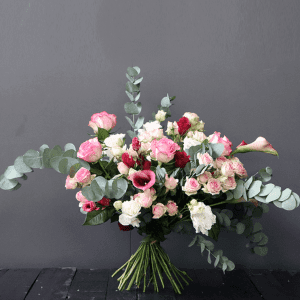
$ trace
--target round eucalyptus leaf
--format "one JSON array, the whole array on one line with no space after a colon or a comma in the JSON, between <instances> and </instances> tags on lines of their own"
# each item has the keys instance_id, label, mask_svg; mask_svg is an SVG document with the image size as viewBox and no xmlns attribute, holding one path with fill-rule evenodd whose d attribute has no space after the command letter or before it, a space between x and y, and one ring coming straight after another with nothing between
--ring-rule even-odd
<instances>
[{"instance_id":1,"label":"round eucalyptus leaf","mask_svg":"<svg viewBox=\"0 0 300 300\"><path fill-rule=\"evenodd\" d=\"M50 150L49 157L50 158L62 155L63 153L63 152L62 148L58 145L57 145L52 149Z\"/></svg>"},{"instance_id":2,"label":"round eucalyptus leaf","mask_svg":"<svg viewBox=\"0 0 300 300\"><path fill-rule=\"evenodd\" d=\"M227 199L225 200L229 200L233 199L233 193L231 191L227 191L225 194L227 195Z\"/></svg>"},{"instance_id":3,"label":"round eucalyptus leaf","mask_svg":"<svg viewBox=\"0 0 300 300\"><path fill-rule=\"evenodd\" d=\"M288 188L286 188L281 194L281 195L278 200L279 201L281 202L284 201L289 198L292 192L292 190Z\"/></svg>"},{"instance_id":4,"label":"round eucalyptus leaf","mask_svg":"<svg viewBox=\"0 0 300 300\"><path fill-rule=\"evenodd\" d=\"M238 224L237 222L236 229L236 233L238 234L242 234L244 232L245 228L245 224L239 222Z\"/></svg>"},{"instance_id":5,"label":"round eucalyptus leaf","mask_svg":"<svg viewBox=\"0 0 300 300\"><path fill-rule=\"evenodd\" d=\"M86 168L84 169L90 170L90 166L89 163L81 159L77 159L78 162L80 163L81 167Z\"/></svg>"},{"instance_id":6,"label":"round eucalyptus leaf","mask_svg":"<svg viewBox=\"0 0 300 300\"><path fill-rule=\"evenodd\" d=\"M253 197L258 201L264 203L266 203L266 197L257 196Z\"/></svg>"},{"instance_id":7,"label":"round eucalyptus leaf","mask_svg":"<svg viewBox=\"0 0 300 300\"><path fill-rule=\"evenodd\" d=\"M128 67L127 70L127 74L132 77L134 77L138 75L140 73L134 68L138 68L139 67L132 68L134 67Z\"/></svg>"},{"instance_id":8,"label":"round eucalyptus leaf","mask_svg":"<svg viewBox=\"0 0 300 300\"><path fill-rule=\"evenodd\" d=\"M234 270L235 266L235 264L231 261L229 260L226 262L227 266L227 270L225 271L230 271Z\"/></svg>"},{"instance_id":9,"label":"round eucalyptus leaf","mask_svg":"<svg viewBox=\"0 0 300 300\"><path fill-rule=\"evenodd\" d=\"M67 143L64 147L64 150L65 152L69 150L74 150L76 152L77 151L75 145L71 143Z\"/></svg>"},{"instance_id":10,"label":"round eucalyptus leaf","mask_svg":"<svg viewBox=\"0 0 300 300\"><path fill-rule=\"evenodd\" d=\"M67 150L66 152L64 152L62 156L64 157L77 158L77 152L75 150L71 149Z\"/></svg>"},{"instance_id":11,"label":"round eucalyptus leaf","mask_svg":"<svg viewBox=\"0 0 300 300\"><path fill-rule=\"evenodd\" d=\"M6 178L11 180L12 179L19 178L23 176L23 174L18 172L18 170L17 172L14 166L9 166L4 173L4 175Z\"/></svg>"},{"instance_id":12,"label":"round eucalyptus leaf","mask_svg":"<svg viewBox=\"0 0 300 300\"><path fill-rule=\"evenodd\" d=\"M266 167L266 172L270 175L272 175L272 169L270 167Z\"/></svg>"},{"instance_id":13,"label":"round eucalyptus leaf","mask_svg":"<svg viewBox=\"0 0 300 300\"><path fill-rule=\"evenodd\" d=\"M49 146L46 144L44 144L39 148L42 153L45 149L49 149Z\"/></svg>"},{"instance_id":14,"label":"round eucalyptus leaf","mask_svg":"<svg viewBox=\"0 0 300 300\"><path fill-rule=\"evenodd\" d=\"M53 169L60 173L59 168L59 164L60 160L64 157L60 156L54 156L56 157L52 157L50 160L50 164Z\"/></svg>"},{"instance_id":15,"label":"round eucalyptus leaf","mask_svg":"<svg viewBox=\"0 0 300 300\"><path fill-rule=\"evenodd\" d=\"M294 192L292 193L295 198L296 202L297 202L296 206L298 207L300 204L300 199L299 195Z\"/></svg>"},{"instance_id":16,"label":"round eucalyptus leaf","mask_svg":"<svg viewBox=\"0 0 300 300\"><path fill-rule=\"evenodd\" d=\"M271 175L270 175L266 172L262 172L260 173L261 179L264 183L265 182L269 181L271 179Z\"/></svg>"},{"instance_id":17,"label":"round eucalyptus leaf","mask_svg":"<svg viewBox=\"0 0 300 300\"><path fill-rule=\"evenodd\" d=\"M26 173L34 171L31 168L25 164L23 160L23 156L18 156L15 161L14 164L14 166L17 172L22 173Z\"/></svg>"},{"instance_id":18,"label":"round eucalyptus leaf","mask_svg":"<svg viewBox=\"0 0 300 300\"><path fill-rule=\"evenodd\" d=\"M282 203L284 203L277 200L273 201L272 203L279 208L282 208Z\"/></svg>"},{"instance_id":19,"label":"round eucalyptus leaf","mask_svg":"<svg viewBox=\"0 0 300 300\"><path fill-rule=\"evenodd\" d=\"M41 154L38 151L34 150L30 149L32 150L28 150L23 156L23 162L28 166L32 168L40 168L42 163L42 161L41 163L42 157L38 156Z\"/></svg>"},{"instance_id":20,"label":"round eucalyptus leaf","mask_svg":"<svg viewBox=\"0 0 300 300\"><path fill-rule=\"evenodd\" d=\"M258 195L259 196L267 196L272 190L275 186L274 184L270 183L268 184L263 187Z\"/></svg>"},{"instance_id":21,"label":"round eucalyptus leaf","mask_svg":"<svg viewBox=\"0 0 300 300\"><path fill-rule=\"evenodd\" d=\"M4 190L12 190L17 187L18 183L20 185L19 187L21 186L17 180L13 179L7 179L4 175L4 174L0 176L0 188Z\"/></svg>"},{"instance_id":22,"label":"round eucalyptus leaf","mask_svg":"<svg viewBox=\"0 0 300 300\"><path fill-rule=\"evenodd\" d=\"M118 178L114 180L112 184L112 188L114 192L114 197L115 199L119 199L126 193L128 186L128 185L127 181L123 178Z\"/></svg>"},{"instance_id":23,"label":"round eucalyptus leaf","mask_svg":"<svg viewBox=\"0 0 300 300\"><path fill-rule=\"evenodd\" d=\"M239 179L237 183L237 185L233 192L234 192L233 195L234 195L234 199L238 199L242 196L244 189L244 181L240 179Z\"/></svg>"},{"instance_id":24,"label":"round eucalyptus leaf","mask_svg":"<svg viewBox=\"0 0 300 300\"><path fill-rule=\"evenodd\" d=\"M233 212L231 210L227 209L223 209L221 212L227 215L229 218L230 220L233 216Z\"/></svg>"},{"instance_id":25,"label":"round eucalyptus leaf","mask_svg":"<svg viewBox=\"0 0 300 300\"><path fill-rule=\"evenodd\" d=\"M48 148L44 149L44 150L42 154L41 154L43 158L42 157L43 162L43 166L46 168L52 168L52 166L50 164L50 150L51 149Z\"/></svg>"},{"instance_id":26,"label":"round eucalyptus leaf","mask_svg":"<svg viewBox=\"0 0 300 300\"><path fill-rule=\"evenodd\" d=\"M297 204L294 196L292 194L288 199L280 203L282 203L282 208L286 210L291 210L295 209Z\"/></svg>"},{"instance_id":27,"label":"round eucalyptus leaf","mask_svg":"<svg viewBox=\"0 0 300 300\"><path fill-rule=\"evenodd\" d=\"M275 186L269 194L266 199L266 203L268 203L278 199L280 197L281 193L281 187L277 186Z\"/></svg>"},{"instance_id":28,"label":"round eucalyptus leaf","mask_svg":"<svg viewBox=\"0 0 300 300\"><path fill-rule=\"evenodd\" d=\"M268 248L264 246L265 247L256 246L258 247L255 247L253 248L254 252L255 253L261 256L265 256L268 252Z\"/></svg>"},{"instance_id":29,"label":"round eucalyptus leaf","mask_svg":"<svg viewBox=\"0 0 300 300\"><path fill-rule=\"evenodd\" d=\"M90 186L91 186L93 192L97 198L100 198L100 200L104 197L105 193L105 186L104 184L104 188L101 188L99 184L96 180L97 179L94 179L91 184ZM103 178L104 180L106 179L104 178Z\"/></svg>"},{"instance_id":30,"label":"round eucalyptus leaf","mask_svg":"<svg viewBox=\"0 0 300 300\"><path fill-rule=\"evenodd\" d=\"M211 155L213 159L215 159L219 157L220 157L224 150L224 144L220 143L211 143L210 146L212 150L212 155Z\"/></svg>"},{"instance_id":31,"label":"round eucalyptus leaf","mask_svg":"<svg viewBox=\"0 0 300 300\"><path fill-rule=\"evenodd\" d=\"M251 176L245 183L245 187L247 190L253 181L253 178L255 177Z\"/></svg>"},{"instance_id":32,"label":"round eucalyptus leaf","mask_svg":"<svg viewBox=\"0 0 300 300\"><path fill-rule=\"evenodd\" d=\"M87 187L82 188L82 195L87 199L90 201L97 201L101 200L97 198L92 189L90 186L85 186Z\"/></svg>"},{"instance_id":33,"label":"round eucalyptus leaf","mask_svg":"<svg viewBox=\"0 0 300 300\"><path fill-rule=\"evenodd\" d=\"M250 187L248 191L248 197L251 198L252 198L260 193L261 189L262 182L258 180L254 181L250 186Z\"/></svg>"}]
</instances>

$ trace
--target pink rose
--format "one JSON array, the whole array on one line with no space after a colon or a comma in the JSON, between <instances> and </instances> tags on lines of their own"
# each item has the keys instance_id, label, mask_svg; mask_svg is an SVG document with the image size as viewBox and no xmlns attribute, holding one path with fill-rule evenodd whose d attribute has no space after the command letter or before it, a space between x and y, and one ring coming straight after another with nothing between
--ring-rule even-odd
<instances>
[{"instance_id":1,"label":"pink rose","mask_svg":"<svg viewBox=\"0 0 300 300\"><path fill-rule=\"evenodd\" d=\"M220 194L218 193L222 190L222 186L221 183L218 179L212 178L210 179L209 179L207 183L202 190L203 190L203 192L212 194L213 195Z\"/></svg>"},{"instance_id":2,"label":"pink rose","mask_svg":"<svg viewBox=\"0 0 300 300\"><path fill-rule=\"evenodd\" d=\"M279 156L278 153L266 139L262 137L258 137L255 141L249 144L245 143L244 140L243 140L241 144L236 147L236 149L230 154L232 155L236 153L256 152L263 152L271 154L277 156Z\"/></svg>"},{"instance_id":3,"label":"pink rose","mask_svg":"<svg viewBox=\"0 0 300 300\"><path fill-rule=\"evenodd\" d=\"M199 164L203 164L207 166L208 165L213 163L213 158L207 153L202 154L198 153L197 155L198 161L199 159Z\"/></svg>"},{"instance_id":4,"label":"pink rose","mask_svg":"<svg viewBox=\"0 0 300 300\"><path fill-rule=\"evenodd\" d=\"M109 130L115 127L116 123L116 115L112 114L109 114L105 111L104 111L100 113L96 113L91 116L91 120L88 125L89 126L94 130L94 134L98 132L98 127L101 128L105 128L103 129Z\"/></svg>"},{"instance_id":5,"label":"pink rose","mask_svg":"<svg viewBox=\"0 0 300 300\"><path fill-rule=\"evenodd\" d=\"M80 145L79 150L77 153L77 157L83 159L84 161L91 162L95 162L99 160L102 155L102 147L100 143L99 142L97 137L90 139Z\"/></svg>"},{"instance_id":6,"label":"pink rose","mask_svg":"<svg viewBox=\"0 0 300 300\"><path fill-rule=\"evenodd\" d=\"M77 182L75 178L71 178L69 174L66 179L66 181L65 185L66 189L75 189L77 186Z\"/></svg>"},{"instance_id":7,"label":"pink rose","mask_svg":"<svg viewBox=\"0 0 300 300\"><path fill-rule=\"evenodd\" d=\"M224 193L228 190L234 190L236 187L236 182L234 176L230 176L232 177L229 177L222 182L222 192Z\"/></svg>"},{"instance_id":8,"label":"pink rose","mask_svg":"<svg viewBox=\"0 0 300 300\"><path fill-rule=\"evenodd\" d=\"M150 190L150 189L146 189L144 193L139 193L133 196L133 199L137 202L143 207L145 208L149 208L151 206L153 202L156 198L156 196L153 197L153 191Z\"/></svg>"},{"instance_id":9,"label":"pink rose","mask_svg":"<svg viewBox=\"0 0 300 300\"><path fill-rule=\"evenodd\" d=\"M127 175L129 173L129 169L128 167L125 163L121 162L119 162L117 166L118 170L121 174L123 174Z\"/></svg>"},{"instance_id":10,"label":"pink rose","mask_svg":"<svg viewBox=\"0 0 300 300\"><path fill-rule=\"evenodd\" d=\"M85 168L83 168L83 167L79 169L76 173L74 177L79 183L88 183L90 181L91 175L90 171Z\"/></svg>"},{"instance_id":11,"label":"pink rose","mask_svg":"<svg viewBox=\"0 0 300 300\"><path fill-rule=\"evenodd\" d=\"M221 156L228 156L232 151L231 147L232 145L232 144L226 136L224 135L223 139L222 137L221 139L220 134L222 133L215 131L214 134L210 135L208 138L209 143L222 143L224 146L224 150Z\"/></svg>"},{"instance_id":12,"label":"pink rose","mask_svg":"<svg viewBox=\"0 0 300 300\"><path fill-rule=\"evenodd\" d=\"M166 206L167 206L167 211L171 217L172 216L173 216L177 214L178 212L178 207L174 201L169 200Z\"/></svg>"},{"instance_id":13,"label":"pink rose","mask_svg":"<svg viewBox=\"0 0 300 300\"><path fill-rule=\"evenodd\" d=\"M226 160L228 161L224 162L221 168L221 171L222 175L226 176L227 177L234 176L235 172L235 169L233 165L233 161L232 163L230 160Z\"/></svg>"},{"instance_id":14,"label":"pink rose","mask_svg":"<svg viewBox=\"0 0 300 300\"><path fill-rule=\"evenodd\" d=\"M167 138L163 138L158 141L159 140L153 140L151 143L151 151L152 151L150 155L151 157L156 159L161 162L166 163L170 161L174 158L175 152L178 150L180 150L180 146L178 144Z\"/></svg>"},{"instance_id":15,"label":"pink rose","mask_svg":"<svg viewBox=\"0 0 300 300\"><path fill-rule=\"evenodd\" d=\"M152 212L154 216L151 218L155 219L158 219L163 216L166 212L167 211L167 207L161 203L157 203L157 204L152 206Z\"/></svg>"},{"instance_id":16,"label":"pink rose","mask_svg":"<svg viewBox=\"0 0 300 300\"><path fill-rule=\"evenodd\" d=\"M80 191L76 193L76 196L75 196L78 201L83 202L83 203L88 201L88 199L82 195L82 191Z\"/></svg>"},{"instance_id":17,"label":"pink rose","mask_svg":"<svg viewBox=\"0 0 300 300\"><path fill-rule=\"evenodd\" d=\"M220 169L222 167L223 163L227 161L228 159L223 156L221 156L215 159L213 167L216 169Z\"/></svg>"},{"instance_id":18,"label":"pink rose","mask_svg":"<svg viewBox=\"0 0 300 300\"><path fill-rule=\"evenodd\" d=\"M210 172L206 171L205 172L197 177L197 182L198 180L199 184L203 184L207 182L211 177L212 179L212 174Z\"/></svg>"},{"instance_id":19,"label":"pink rose","mask_svg":"<svg viewBox=\"0 0 300 300\"><path fill-rule=\"evenodd\" d=\"M170 177L169 179L168 174L166 174L165 177L165 182L164 184L167 190L167 191L175 189L177 185L179 180L174 178L175 177Z\"/></svg>"},{"instance_id":20,"label":"pink rose","mask_svg":"<svg viewBox=\"0 0 300 300\"><path fill-rule=\"evenodd\" d=\"M147 189L151 188L155 183L155 174L153 171L149 170L140 170L142 171L138 171L132 174L131 178L132 182L135 187L143 190L144 191Z\"/></svg>"},{"instance_id":21,"label":"pink rose","mask_svg":"<svg viewBox=\"0 0 300 300\"><path fill-rule=\"evenodd\" d=\"M240 178L244 178L248 177L248 175L246 169L242 166L244 165L240 162L234 161L233 164L234 171Z\"/></svg>"},{"instance_id":22,"label":"pink rose","mask_svg":"<svg viewBox=\"0 0 300 300\"><path fill-rule=\"evenodd\" d=\"M186 177L186 182L182 189L185 193L185 194L189 196L192 195L197 194L197 192L200 188L200 185L196 179L192 178L190 178Z\"/></svg>"},{"instance_id":23,"label":"pink rose","mask_svg":"<svg viewBox=\"0 0 300 300\"><path fill-rule=\"evenodd\" d=\"M83 203L82 208L83 211L90 212L96 209L96 205L95 202L91 201L87 201Z\"/></svg>"}]
</instances>

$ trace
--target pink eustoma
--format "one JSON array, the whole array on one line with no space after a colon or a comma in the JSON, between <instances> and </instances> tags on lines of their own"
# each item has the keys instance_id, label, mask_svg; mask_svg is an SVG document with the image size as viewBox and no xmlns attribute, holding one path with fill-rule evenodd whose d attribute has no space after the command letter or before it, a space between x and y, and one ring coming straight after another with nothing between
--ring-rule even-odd
<instances>
[{"instance_id":1,"label":"pink eustoma","mask_svg":"<svg viewBox=\"0 0 300 300\"><path fill-rule=\"evenodd\" d=\"M147 189L151 188L154 185L155 181L155 174L153 171L149 170L141 170L143 171L138 171L132 174L131 178L132 182L135 187L140 189L144 191Z\"/></svg>"}]
</instances>

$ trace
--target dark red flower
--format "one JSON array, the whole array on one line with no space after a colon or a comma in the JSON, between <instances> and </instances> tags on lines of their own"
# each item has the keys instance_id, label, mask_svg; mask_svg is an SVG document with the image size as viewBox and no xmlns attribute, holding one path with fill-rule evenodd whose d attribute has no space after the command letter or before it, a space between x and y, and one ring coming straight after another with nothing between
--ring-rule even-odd
<instances>
[{"instance_id":1,"label":"dark red flower","mask_svg":"<svg viewBox=\"0 0 300 300\"><path fill-rule=\"evenodd\" d=\"M103 197L99 202L98 200L98 203L104 206L109 206L110 204L110 202L111 200L107 198Z\"/></svg>"},{"instance_id":2,"label":"dark red flower","mask_svg":"<svg viewBox=\"0 0 300 300\"><path fill-rule=\"evenodd\" d=\"M129 231L133 230L134 227L132 225L126 226L125 226L118 222L118 225L121 231Z\"/></svg>"},{"instance_id":3,"label":"dark red flower","mask_svg":"<svg viewBox=\"0 0 300 300\"><path fill-rule=\"evenodd\" d=\"M179 152L181 151L176 151L175 154L175 166L177 167L184 168L186 165L190 160L190 155L187 155L185 151Z\"/></svg>"},{"instance_id":4,"label":"dark red flower","mask_svg":"<svg viewBox=\"0 0 300 300\"><path fill-rule=\"evenodd\" d=\"M135 137L132 139L132 146L133 150L138 151L140 149L141 145L141 144L138 139L139 138Z\"/></svg>"},{"instance_id":5,"label":"dark red flower","mask_svg":"<svg viewBox=\"0 0 300 300\"><path fill-rule=\"evenodd\" d=\"M191 124L188 118L186 117L182 117L182 119L181 117L177 123L178 127L178 131L180 135L184 135L188 130L191 126Z\"/></svg>"},{"instance_id":6,"label":"dark red flower","mask_svg":"<svg viewBox=\"0 0 300 300\"><path fill-rule=\"evenodd\" d=\"M122 160L125 165L129 168L133 168L135 164L135 161L132 156L131 158L127 152L126 152L122 154Z\"/></svg>"},{"instance_id":7,"label":"dark red flower","mask_svg":"<svg viewBox=\"0 0 300 300\"><path fill-rule=\"evenodd\" d=\"M151 166L151 161L145 160L143 163L143 170L150 170Z\"/></svg>"},{"instance_id":8,"label":"dark red flower","mask_svg":"<svg viewBox=\"0 0 300 300\"><path fill-rule=\"evenodd\" d=\"M151 188L155 183L155 174L153 171L149 170L143 170L135 172L130 176L132 176L131 178L132 182L135 187L143 190L144 191L147 189Z\"/></svg>"}]
</instances>

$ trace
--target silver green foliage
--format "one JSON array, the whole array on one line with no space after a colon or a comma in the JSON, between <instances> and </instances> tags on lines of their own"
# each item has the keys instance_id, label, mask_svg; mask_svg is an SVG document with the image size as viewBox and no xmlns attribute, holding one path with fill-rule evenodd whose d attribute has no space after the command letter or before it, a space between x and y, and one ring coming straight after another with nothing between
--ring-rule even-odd
<instances>
[{"instance_id":1,"label":"silver green foliage","mask_svg":"<svg viewBox=\"0 0 300 300\"><path fill-rule=\"evenodd\" d=\"M271 183L265 185L262 183L270 180L272 175L272 168L266 167L258 172L260 176L256 178L252 175L245 183L242 179L238 180L235 190L226 192L227 198L226 200L239 199L242 195L246 201L251 198L253 198L262 203L269 204L267 203L273 202L274 205L280 208L287 210L292 210L300 205L300 199L299 195L288 188L282 191L280 187L275 185Z\"/></svg>"},{"instance_id":2,"label":"silver green foliage","mask_svg":"<svg viewBox=\"0 0 300 300\"><path fill-rule=\"evenodd\" d=\"M33 172L33 168L37 168L41 169L46 168L53 168L58 172L64 174L69 174L70 168L76 164L80 167L83 167L90 170L90 165L86 162L77 157L76 147L73 144L69 143L65 145L64 150L57 144L53 149L50 149L48 145L44 144L40 147L39 151L33 150L29 150L22 156L18 156L12 166L7 167L3 175L0 176L0 188L4 190L15 190L21 187L21 184L15 179L20 178L27 180L25 173Z\"/></svg>"},{"instance_id":3,"label":"silver green foliage","mask_svg":"<svg viewBox=\"0 0 300 300\"><path fill-rule=\"evenodd\" d=\"M210 265L211 263L211 254L215 259L214 265L215 269L217 267L222 269L225 275L225 270L230 271L234 270L235 266L236 265L225 256L223 256L223 251L221 250L212 251L214 250L214 245L211 241L207 240L201 235L196 235L192 241L188 246L189 247L193 246L197 241L197 246L199 246L201 250L201 254L203 257L203 253L205 249L208 251L208 255L207 260Z\"/></svg>"}]
</instances>

